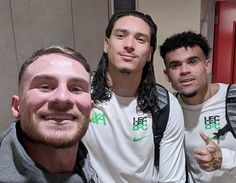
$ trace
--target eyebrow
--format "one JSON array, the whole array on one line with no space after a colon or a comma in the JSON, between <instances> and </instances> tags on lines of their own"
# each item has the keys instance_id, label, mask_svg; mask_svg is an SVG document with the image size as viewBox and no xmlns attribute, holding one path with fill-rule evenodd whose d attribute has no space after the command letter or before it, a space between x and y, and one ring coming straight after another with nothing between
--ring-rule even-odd
<instances>
[{"instance_id":1,"label":"eyebrow","mask_svg":"<svg viewBox=\"0 0 236 183\"><path fill-rule=\"evenodd\" d=\"M42 74L40 75L36 75L32 80L32 81L43 80L50 80L48 81L56 80L56 77L46 74ZM69 79L70 82L74 82L74 83L78 82L83 84L84 86L89 87L89 81L86 80L80 77L76 77Z\"/></svg>"},{"instance_id":2,"label":"eyebrow","mask_svg":"<svg viewBox=\"0 0 236 183\"><path fill-rule=\"evenodd\" d=\"M79 77L77 78L70 79L71 82L76 83L80 83L84 86L82 87L85 87L89 89L90 87L90 82L85 80L86 79L80 78Z\"/></svg>"},{"instance_id":3,"label":"eyebrow","mask_svg":"<svg viewBox=\"0 0 236 183\"><path fill-rule=\"evenodd\" d=\"M192 56L190 57L186 60L198 59L202 60L200 59L203 59L197 56Z\"/></svg>"},{"instance_id":4,"label":"eyebrow","mask_svg":"<svg viewBox=\"0 0 236 183\"><path fill-rule=\"evenodd\" d=\"M129 31L125 29L118 29L120 28L116 29L115 28L114 33L122 32L123 33L128 33ZM144 33L138 32L136 33L135 34L135 35L140 36L142 36L148 39L149 40L150 39L148 35Z\"/></svg>"},{"instance_id":5,"label":"eyebrow","mask_svg":"<svg viewBox=\"0 0 236 183\"><path fill-rule=\"evenodd\" d=\"M114 33L120 32L124 32L125 33L129 31L125 29L121 29L117 28L119 29L114 29Z\"/></svg>"},{"instance_id":6,"label":"eyebrow","mask_svg":"<svg viewBox=\"0 0 236 183\"><path fill-rule=\"evenodd\" d=\"M188 61L194 59L203 59L197 56L191 56L186 59ZM168 63L172 63L175 62L173 63L180 62L182 61L178 60L172 60Z\"/></svg>"},{"instance_id":7,"label":"eyebrow","mask_svg":"<svg viewBox=\"0 0 236 183\"><path fill-rule=\"evenodd\" d=\"M46 74L42 74L40 75L35 75L37 76L33 77L33 81L35 79L45 79L50 80L54 78L54 77Z\"/></svg>"}]
</instances>

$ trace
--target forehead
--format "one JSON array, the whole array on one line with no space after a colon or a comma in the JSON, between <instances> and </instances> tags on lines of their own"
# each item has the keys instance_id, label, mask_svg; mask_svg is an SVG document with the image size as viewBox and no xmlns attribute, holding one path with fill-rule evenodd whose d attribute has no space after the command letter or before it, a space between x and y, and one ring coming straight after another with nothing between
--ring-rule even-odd
<instances>
[{"instance_id":1,"label":"forehead","mask_svg":"<svg viewBox=\"0 0 236 183\"><path fill-rule=\"evenodd\" d=\"M53 54L49 54L41 56L30 65L29 66L26 70L24 75L28 77L26 78L29 79L33 77L38 75L42 75L46 74L51 75L69 77L77 77L82 78L87 81L89 81L89 74L85 69L83 65L76 60L60 53L51 53Z\"/></svg>"},{"instance_id":2,"label":"forehead","mask_svg":"<svg viewBox=\"0 0 236 183\"><path fill-rule=\"evenodd\" d=\"M186 48L184 47L178 48L174 50L167 53L166 56L166 60L168 61L175 60L179 60L179 61L188 59L189 58L194 56L199 57L204 57L204 54L202 50L199 46L194 46L192 47L186 47Z\"/></svg>"},{"instance_id":3,"label":"forehead","mask_svg":"<svg viewBox=\"0 0 236 183\"><path fill-rule=\"evenodd\" d=\"M125 16L118 19L115 23L113 29L113 31L119 29L124 29L130 31L137 32L149 35L150 37L151 32L150 27L144 20L138 17L133 16L129 15L130 16Z\"/></svg>"}]
</instances>

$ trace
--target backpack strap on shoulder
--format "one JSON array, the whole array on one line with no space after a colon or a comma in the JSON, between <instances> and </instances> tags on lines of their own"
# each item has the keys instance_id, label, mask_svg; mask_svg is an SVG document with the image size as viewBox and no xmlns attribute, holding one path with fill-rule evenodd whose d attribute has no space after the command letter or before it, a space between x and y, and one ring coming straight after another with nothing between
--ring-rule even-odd
<instances>
[{"instance_id":1,"label":"backpack strap on shoulder","mask_svg":"<svg viewBox=\"0 0 236 183\"><path fill-rule=\"evenodd\" d=\"M158 111L156 111L152 112L152 124L154 140L155 154L154 164L155 166L159 166L159 151L160 143L164 133L169 117L169 95L167 90L162 86L158 84L156 84L156 94L158 97L158 101L157 101L160 108Z\"/></svg>"},{"instance_id":2,"label":"backpack strap on shoulder","mask_svg":"<svg viewBox=\"0 0 236 183\"><path fill-rule=\"evenodd\" d=\"M222 136L230 130L235 139L236 137L236 84L230 84L228 87L226 95L226 104L225 108L226 114L226 118L227 124L221 129L219 129L217 133L214 133L217 139L219 139L220 136Z\"/></svg>"},{"instance_id":3,"label":"backpack strap on shoulder","mask_svg":"<svg viewBox=\"0 0 236 183\"><path fill-rule=\"evenodd\" d=\"M232 84L230 85L229 85L226 97L226 119L228 123L230 130L235 138L236 138L236 84Z\"/></svg>"}]
</instances>

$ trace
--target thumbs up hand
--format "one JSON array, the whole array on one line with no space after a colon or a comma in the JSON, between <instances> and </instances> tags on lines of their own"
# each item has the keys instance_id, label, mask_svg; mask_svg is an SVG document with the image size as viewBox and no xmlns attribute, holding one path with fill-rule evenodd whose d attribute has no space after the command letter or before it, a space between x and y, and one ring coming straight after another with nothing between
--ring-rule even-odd
<instances>
[{"instance_id":1,"label":"thumbs up hand","mask_svg":"<svg viewBox=\"0 0 236 183\"><path fill-rule=\"evenodd\" d=\"M206 145L205 147L198 147L193 149L194 156L198 163L200 168L201 168L206 171L210 172L221 168L222 160L222 152L219 146L216 145L213 141L209 139L207 135L202 132L200 132L200 135L201 137L204 141Z\"/></svg>"}]
</instances>

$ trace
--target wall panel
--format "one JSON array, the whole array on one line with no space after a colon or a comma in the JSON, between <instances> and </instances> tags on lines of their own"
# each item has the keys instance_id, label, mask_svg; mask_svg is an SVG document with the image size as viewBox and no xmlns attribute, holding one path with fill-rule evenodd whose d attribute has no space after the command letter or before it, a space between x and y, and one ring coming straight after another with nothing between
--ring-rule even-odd
<instances>
[{"instance_id":1,"label":"wall panel","mask_svg":"<svg viewBox=\"0 0 236 183\"><path fill-rule=\"evenodd\" d=\"M13 118L12 119L10 110L11 100L11 96L15 93L17 92L17 66L16 55L14 47L14 39L11 18L11 16L10 1L5 0L0 2L0 46L0 56L1 54L0 61L0 115L1 119L0 126L0 133L9 126L10 122L12 122Z\"/></svg>"},{"instance_id":2,"label":"wall panel","mask_svg":"<svg viewBox=\"0 0 236 183\"><path fill-rule=\"evenodd\" d=\"M92 69L95 70L99 60L103 52L103 42L105 34L105 29L107 25L108 21L108 0L95 0L91 1L85 0L72 0L73 8L74 21L75 35L75 47L82 52L87 59Z\"/></svg>"},{"instance_id":3,"label":"wall panel","mask_svg":"<svg viewBox=\"0 0 236 183\"><path fill-rule=\"evenodd\" d=\"M30 0L21 0L19 1L12 1L12 5L13 23L15 32L16 48L17 52L18 60L20 64L27 58L36 50L43 47L46 47L53 44L62 44L68 46L73 47L73 30L72 21L71 14L72 16L71 7L71 1L67 0Z\"/></svg>"},{"instance_id":4,"label":"wall panel","mask_svg":"<svg viewBox=\"0 0 236 183\"><path fill-rule=\"evenodd\" d=\"M11 101L10 99L13 94L18 92L17 91L18 69L27 58L36 50L54 44L63 45L78 49L79 49L89 62L93 70L96 68L98 61L101 56L103 49L103 43L105 28L108 22L108 0L95 0L91 1L83 0L22 0L18 1L14 0L2 0L0 3L0 52L1 56L0 63L0 114L1 118L0 129L0 133L7 128L12 120L10 109Z\"/></svg>"}]
</instances>

